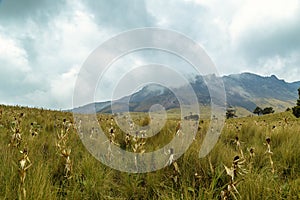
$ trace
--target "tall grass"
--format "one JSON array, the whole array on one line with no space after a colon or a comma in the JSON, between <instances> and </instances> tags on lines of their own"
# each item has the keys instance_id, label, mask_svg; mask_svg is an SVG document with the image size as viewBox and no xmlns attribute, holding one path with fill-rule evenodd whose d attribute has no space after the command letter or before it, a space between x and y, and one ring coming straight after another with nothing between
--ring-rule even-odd
<instances>
[{"instance_id":1,"label":"tall grass","mask_svg":"<svg viewBox=\"0 0 300 200\"><path fill-rule=\"evenodd\" d=\"M25 199L221 199L221 191L225 191L232 178L226 174L224 165L230 167L234 157L243 153L245 158L245 168L249 169L251 162L251 169L241 177L241 181L236 187L242 199L300 199L300 121L289 112L257 117L251 117L227 120L223 131L217 144L206 158L199 159L198 153L209 124L209 120L202 120L195 140L186 153L176 161L177 166L171 165L154 172L142 174L130 174L114 170L102 164L89 154L82 144L78 134L74 128L69 130L67 147L72 150L71 154L72 166L71 178L66 178L64 171L65 160L57 152L56 141L57 133L61 128L63 118L72 123L72 113L17 107L0 106L2 113L0 117L0 199L18 199L18 189L20 182L18 171L18 159L21 155L19 151L27 147L32 166L28 169L25 184L27 194ZM174 137L179 120L173 116L158 134L145 140L145 148L146 152L152 151L165 145ZM9 146L10 140L13 133L12 129L14 118L18 116L24 112L21 123L22 139L18 147ZM115 142L121 145L125 143L126 136L113 121ZM109 130L112 122L109 115L99 115L99 120L104 130ZM270 163L269 156L265 153L267 149L266 142L267 136L271 139L270 143L274 168L274 174ZM143 114L135 114L135 122L143 125L148 124L149 118ZM33 129L32 124L37 128L37 134L33 137L31 133ZM250 148L254 149L254 156L250 159ZM237 146L236 139L237 135L240 145ZM228 199L233 199L231 194Z\"/></svg>"}]
</instances>

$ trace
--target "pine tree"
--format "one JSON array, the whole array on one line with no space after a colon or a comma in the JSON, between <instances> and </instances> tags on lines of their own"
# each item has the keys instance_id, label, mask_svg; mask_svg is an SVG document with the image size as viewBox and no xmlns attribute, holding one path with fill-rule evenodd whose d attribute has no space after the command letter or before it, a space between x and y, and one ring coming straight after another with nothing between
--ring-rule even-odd
<instances>
[{"instance_id":1,"label":"pine tree","mask_svg":"<svg viewBox=\"0 0 300 200\"><path fill-rule=\"evenodd\" d=\"M299 98L298 98L296 106L292 108L294 116L295 115L298 119L300 116L300 87L298 90L298 94Z\"/></svg>"}]
</instances>

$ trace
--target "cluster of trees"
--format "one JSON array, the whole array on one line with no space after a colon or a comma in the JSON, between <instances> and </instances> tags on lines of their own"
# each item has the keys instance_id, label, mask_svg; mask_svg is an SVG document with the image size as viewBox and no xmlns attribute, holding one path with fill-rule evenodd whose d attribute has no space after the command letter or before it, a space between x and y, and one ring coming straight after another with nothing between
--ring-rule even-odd
<instances>
[{"instance_id":1,"label":"cluster of trees","mask_svg":"<svg viewBox=\"0 0 300 200\"><path fill-rule=\"evenodd\" d=\"M254 114L261 115L270 114L275 112L273 108L271 107L267 107L263 109L257 106L253 112Z\"/></svg>"},{"instance_id":2,"label":"cluster of trees","mask_svg":"<svg viewBox=\"0 0 300 200\"><path fill-rule=\"evenodd\" d=\"M231 107L227 108L226 113L226 117L227 119L237 117L236 113L236 109L230 106Z\"/></svg>"},{"instance_id":3,"label":"cluster of trees","mask_svg":"<svg viewBox=\"0 0 300 200\"><path fill-rule=\"evenodd\" d=\"M300 87L298 90L298 95L299 97L297 101L296 106L292 108L294 116L295 115L298 119L300 116Z\"/></svg>"}]
</instances>

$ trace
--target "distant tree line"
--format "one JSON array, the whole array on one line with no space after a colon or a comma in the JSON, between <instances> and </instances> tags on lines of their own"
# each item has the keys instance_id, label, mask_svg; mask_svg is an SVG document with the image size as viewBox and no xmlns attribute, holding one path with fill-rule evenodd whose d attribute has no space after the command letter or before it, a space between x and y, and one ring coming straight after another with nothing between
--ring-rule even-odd
<instances>
[{"instance_id":1,"label":"distant tree line","mask_svg":"<svg viewBox=\"0 0 300 200\"><path fill-rule=\"evenodd\" d=\"M259 115L257 116L261 115L270 114L275 112L273 108L271 107L267 107L263 109L258 106L254 109L253 113Z\"/></svg>"}]
</instances>

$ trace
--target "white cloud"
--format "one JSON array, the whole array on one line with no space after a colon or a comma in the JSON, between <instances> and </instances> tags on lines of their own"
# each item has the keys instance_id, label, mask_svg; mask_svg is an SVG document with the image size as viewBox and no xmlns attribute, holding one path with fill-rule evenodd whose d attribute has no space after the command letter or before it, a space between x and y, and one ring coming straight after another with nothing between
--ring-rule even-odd
<instances>
[{"instance_id":1,"label":"white cloud","mask_svg":"<svg viewBox=\"0 0 300 200\"><path fill-rule=\"evenodd\" d=\"M300 52L298 52L290 55L286 57L282 57L277 55L273 57L265 59L260 59L259 62L259 68L254 68L256 73L258 73L268 75L275 74L280 78L290 82L297 80L299 80L299 76L298 76L300 72L299 66L300 58Z\"/></svg>"},{"instance_id":2,"label":"white cloud","mask_svg":"<svg viewBox=\"0 0 300 200\"><path fill-rule=\"evenodd\" d=\"M30 68L28 64L28 57L26 51L20 46L16 40L7 36L2 35L0 31L0 69L2 70L9 68L12 70L10 71L19 70L23 72L26 72L30 70Z\"/></svg>"},{"instance_id":3,"label":"white cloud","mask_svg":"<svg viewBox=\"0 0 300 200\"><path fill-rule=\"evenodd\" d=\"M132 0L121 2L117 0L105 1L77 1L63 0L53 3L43 0L38 2L31 0L22 3L11 0L2 2L0 8L0 86L1 90L0 103L6 103L55 108L68 108L72 106L72 94L77 73L84 62L93 50L110 37L128 29L149 26L172 29L183 33L201 44L215 63L221 74L238 73L244 71L255 72L264 75L275 74L279 77L289 81L299 80L300 74L299 68L300 62L300 2L296 0L246 0L242 1L232 0L225 1L217 0L182 0L166 1L154 0L150 1ZM158 61L163 60L161 64L170 64L167 59L156 55L149 55L129 56L125 64L132 65L131 68L113 68L108 71L110 78L107 84L118 80L123 73L127 70L151 61Z\"/></svg>"},{"instance_id":4,"label":"white cloud","mask_svg":"<svg viewBox=\"0 0 300 200\"><path fill-rule=\"evenodd\" d=\"M283 22L290 20L294 17L297 12L299 8L299 1L297 0L245 0L241 5L237 11L232 17L232 22L230 25L230 34L232 38L233 42L240 39L244 34L248 34L250 30L253 33L253 30L260 31L270 31L270 26L277 25Z\"/></svg>"},{"instance_id":5,"label":"white cloud","mask_svg":"<svg viewBox=\"0 0 300 200\"><path fill-rule=\"evenodd\" d=\"M67 72L62 74L58 77L55 79L51 81L51 88L50 92L51 96L57 104L61 106L61 108L71 108L72 102L73 93L76 79L80 69L80 66L76 65L78 66L74 66Z\"/></svg>"},{"instance_id":6,"label":"white cloud","mask_svg":"<svg viewBox=\"0 0 300 200\"><path fill-rule=\"evenodd\" d=\"M75 75L90 53L102 42L109 37L110 30L100 30L94 19L93 14L87 12L86 7L79 2L75 3L70 3L63 12L59 13L48 21L46 26L40 24L36 20L29 18L23 26L19 28L15 26L8 26L13 33L13 37L8 37L9 30L1 29L3 33L0 37L0 58L1 62L0 67L2 77L5 73L9 76L1 78L3 89L8 94L12 93L11 97L2 95L1 102L11 102L11 104L18 104L34 106L41 106L53 108L70 108L72 105L72 97L74 84L76 79ZM28 49L25 49L25 43L29 45Z\"/></svg>"}]
</instances>

